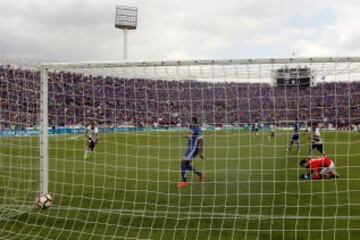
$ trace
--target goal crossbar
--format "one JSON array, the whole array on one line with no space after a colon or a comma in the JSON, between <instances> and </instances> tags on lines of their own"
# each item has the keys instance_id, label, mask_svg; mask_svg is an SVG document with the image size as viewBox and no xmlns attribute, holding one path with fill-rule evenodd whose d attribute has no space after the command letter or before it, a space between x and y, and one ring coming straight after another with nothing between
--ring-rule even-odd
<instances>
[{"instance_id":1,"label":"goal crossbar","mask_svg":"<svg viewBox=\"0 0 360 240\"><path fill-rule=\"evenodd\" d=\"M247 59L235 59L213 60L195 60L173 61L153 61L115 62L91 62L69 63L42 63L40 67L49 69L56 68L68 69L75 68L115 68L138 67L154 67L177 66L197 66L201 65L205 66L210 65L235 65L270 64L286 64L317 63L360 63L360 57L314 57L312 58L269 58Z\"/></svg>"}]
</instances>

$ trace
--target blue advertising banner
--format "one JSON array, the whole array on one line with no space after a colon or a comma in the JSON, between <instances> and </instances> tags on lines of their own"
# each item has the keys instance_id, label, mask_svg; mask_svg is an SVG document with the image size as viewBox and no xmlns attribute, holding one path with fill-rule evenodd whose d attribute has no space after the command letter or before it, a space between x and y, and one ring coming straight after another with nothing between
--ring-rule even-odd
<instances>
[{"instance_id":1,"label":"blue advertising banner","mask_svg":"<svg viewBox=\"0 0 360 240\"><path fill-rule=\"evenodd\" d=\"M122 132L132 132L157 131L177 131L186 130L183 128L174 128L168 129L144 128L138 128L132 127L134 128L99 128L99 132L101 133ZM15 136L13 137L26 136L38 136L39 134L39 130L37 129L26 129L24 130L0 130L0 137L10 137ZM81 134L85 133L86 128L72 128L58 127L60 128L56 128L50 129L48 131L49 135L54 135L75 134Z\"/></svg>"},{"instance_id":2,"label":"blue advertising banner","mask_svg":"<svg viewBox=\"0 0 360 240\"><path fill-rule=\"evenodd\" d=\"M140 128L132 127L128 128L122 127L124 128L99 128L100 133L123 132L148 132L171 131L185 131L189 128L170 128L166 129L162 128ZM0 130L0 137L11 137L32 136L39 136L39 129L26 129L24 130ZM49 135L56 135L77 134L84 134L86 129L84 128L72 128L61 127L57 128L53 128L48 130ZM223 130L229 131L240 130L244 128L239 128L225 129L223 128L217 129L213 127L206 127L206 131Z\"/></svg>"}]
</instances>

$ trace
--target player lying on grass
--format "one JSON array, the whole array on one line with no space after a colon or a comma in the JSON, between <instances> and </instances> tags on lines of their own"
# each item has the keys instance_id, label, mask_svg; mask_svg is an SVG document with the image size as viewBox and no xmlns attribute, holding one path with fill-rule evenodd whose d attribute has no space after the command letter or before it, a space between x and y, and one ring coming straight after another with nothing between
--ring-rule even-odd
<instances>
[{"instance_id":1,"label":"player lying on grass","mask_svg":"<svg viewBox=\"0 0 360 240\"><path fill-rule=\"evenodd\" d=\"M297 151L300 151L300 123L299 125L297 118L293 126L293 131L291 140L288 147L288 151L290 151L294 143L296 143Z\"/></svg>"},{"instance_id":2,"label":"player lying on grass","mask_svg":"<svg viewBox=\"0 0 360 240\"><path fill-rule=\"evenodd\" d=\"M202 182L204 181L204 174L194 168L191 163L193 159L199 154L201 159L204 159L203 149L203 145L204 143L202 131L200 127L198 125L198 119L194 117L192 119L191 131L190 135L185 135L188 139L188 146L187 150L184 155L181 162L181 181L176 185L180 188L184 188L188 185L187 178L187 171L192 171L199 177L199 181Z\"/></svg>"},{"instance_id":3,"label":"player lying on grass","mask_svg":"<svg viewBox=\"0 0 360 240\"><path fill-rule=\"evenodd\" d=\"M321 154L325 153L323 151L323 145L320 134L320 129L315 126L313 126L311 135L310 140L311 140L311 144L309 150L310 154L311 153L313 149L317 149Z\"/></svg>"},{"instance_id":4,"label":"player lying on grass","mask_svg":"<svg viewBox=\"0 0 360 240\"><path fill-rule=\"evenodd\" d=\"M92 122L87 128L85 132L85 135L88 139L88 144L86 150L85 148L85 152L84 159L88 159L90 157L91 153L92 152L93 152L98 141L98 133L99 131L97 127L96 127L94 122Z\"/></svg>"},{"instance_id":5,"label":"player lying on grass","mask_svg":"<svg viewBox=\"0 0 360 240\"><path fill-rule=\"evenodd\" d=\"M300 161L300 166L301 166L307 169L307 170L306 174L301 174L300 177L302 179L311 180L326 179L333 178L337 178L340 176L336 173L335 168L335 166L333 162L328 156L324 155L323 157L311 158L307 158Z\"/></svg>"}]
</instances>

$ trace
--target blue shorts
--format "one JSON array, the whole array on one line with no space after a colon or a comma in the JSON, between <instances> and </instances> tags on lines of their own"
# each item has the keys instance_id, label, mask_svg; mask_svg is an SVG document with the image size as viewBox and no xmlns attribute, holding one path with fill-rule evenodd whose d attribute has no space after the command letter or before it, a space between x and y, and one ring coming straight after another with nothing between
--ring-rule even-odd
<instances>
[{"instance_id":1,"label":"blue shorts","mask_svg":"<svg viewBox=\"0 0 360 240\"><path fill-rule=\"evenodd\" d=\"M199 148L188 148L183 157L183 160L191 161L193 159L197 156L199 152Z\"/></svg>"},{"instance_id":2,"label":"blue shorts","mask_svg":"<svg viewBox=\"0 0 360 240\"><path fill-rule=\"evenodd\" d=\"M299 139L299 134L293 134L292 137L292 141L298 141Z\"/></svg>"}]
</instances>

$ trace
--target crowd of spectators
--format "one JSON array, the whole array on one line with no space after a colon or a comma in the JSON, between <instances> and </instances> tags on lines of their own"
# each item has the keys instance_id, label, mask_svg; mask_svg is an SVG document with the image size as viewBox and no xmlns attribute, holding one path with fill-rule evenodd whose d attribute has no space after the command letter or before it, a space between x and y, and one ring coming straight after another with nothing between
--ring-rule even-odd
<instances>
[{"instance_id":1,"label":"crowd of spectators","mask_svg":"<svg viewBox=\"0 0 360 240\"><path fill-rule=\"evenodd\" d=\"M203 123L219 126L224 125L241 125L259 122L266 124L285 122L293 122L296 118L301 122L313 122L330 123L336 125L360 124L360 82L334 82L320 83L312 87L274 87L264 83L209 82L197 81L182 81L143 79L129 79L101 76L94 76L68 72L49 73L49 122L50 126L84 125L95 120L99 125L118 126L126 123L138 126L171 125L184 125L188 123L193 115L199 117ZM40 93L40 72L15 68L8 66L0 66L0 112L1 128L8 128L13 125L24 128L39 125Z\"/></svg>"}]
</instances>

